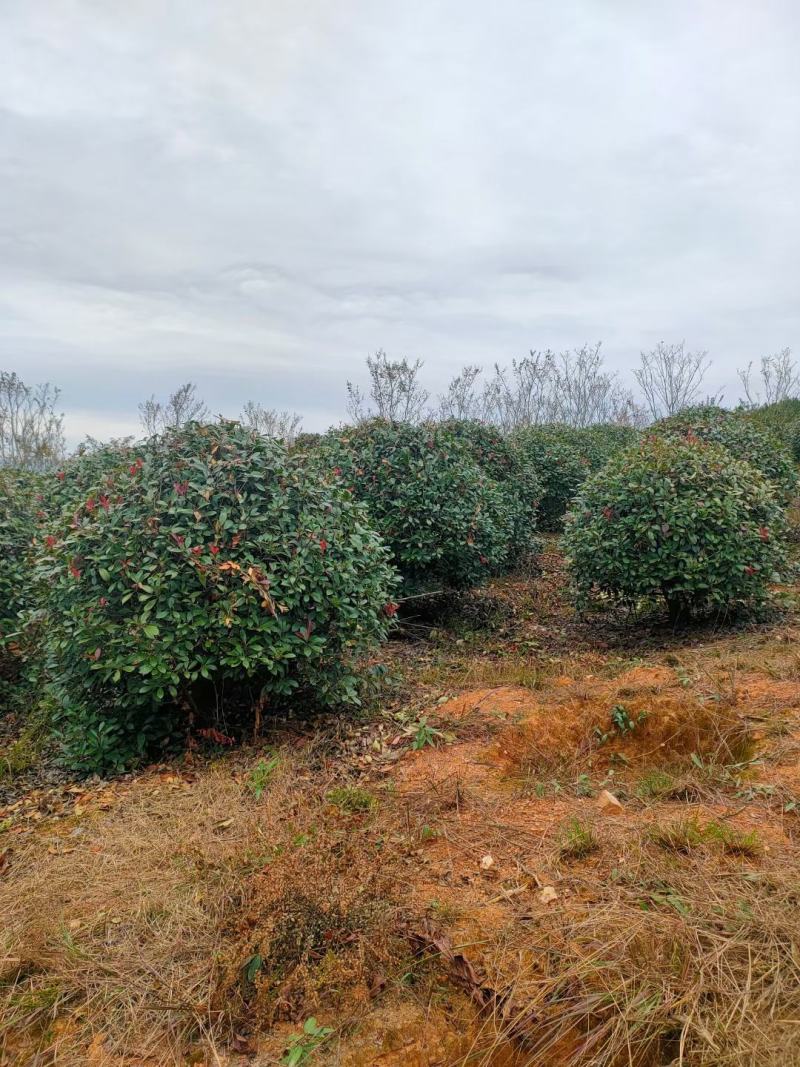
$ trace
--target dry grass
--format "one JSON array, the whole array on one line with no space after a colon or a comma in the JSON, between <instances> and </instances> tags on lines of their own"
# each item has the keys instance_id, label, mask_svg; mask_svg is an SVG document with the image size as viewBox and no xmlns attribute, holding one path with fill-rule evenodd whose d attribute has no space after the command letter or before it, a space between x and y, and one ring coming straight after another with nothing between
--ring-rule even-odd
<instances>
[{"instance_id":1,"label":"dry grass","mask_svg":"<svg viewBox=\"0 0 800 1067\"><path fill-rule=\"evenodd\" d=\"M390 884L400 885L391 862L376 863L375 840L379 831L362 832L357 816L345 817L324 798L333 779L287 748L281 750L281 765L258 802L248 787L248 770L228 761L205 771L190 785L153 776L140 781L118 810L81 825L75 838L66 826L17 854L0 891L2 962L0 980L0 1047L9 1064L34 1051L56 1057L56 1063L80 1063L82 1051L96 1038L115 1055L134 1054L155 1064L182 1063L195 1046L213 1058L230 1040L245 1013L265 1024L277 1017L294 1018L313 1002L312 985L323 995L319 971L327 969L326 983L341 984L343 1011L351 991L371 978L370 941L389 946L386 930L397 920ZM243 972L257 951L282 979L267 986L260 971L248 982ZM302 899L307 930L302 933L297 901ZM300 941L290 944L289 927L298 929Z\"/></svg>"},{"instance_id":2,"label":"dry grass","mask_svg":"<svg viewBox=\"0 0 800 1067\"><path fill-rule=\"evenodd\" d=\"M800 856L796 850L800 700L796 627L786 626L672 644L647 664L585 650L540 656L520 631L508 653L445 655L426 646L391 651L411 669L396 714L327 739L286 738L267 754L233 755L188 776L156 770L125 786L113 810L49 821L15 842L0 888L0 1063L111 1067L236 1063L234 1051L254 1051L258 1064L278 1063L288 1035L312 1014L335 1031L311 1061L323 1067L668 1067L791 1067L800 1063ZM449 729L437 745L413 751L407 725L423 718ZM621 814L604 817L594 797L607 786L624 802ZM487 687L444 706L432 688ZM555 612L559 595L553 586L542 605ZM485 691L502 683L523 686L519 691Z\"/></svg>"},{"instance_id":3,"label":"dry grass","mask_svg":"<svg viewBox=\"0 0 800 1067\"><path fill-rule=\"evenodd\" d=\"M499 1049L509 1044L525 1052L524 1063L546 1063L569 1067L690 1065L796 1065L800 997L800 931L795 916L800 897L800 862L787 856L755 869L742 859L691 851L668 855L649 847L650 836L614 831L606 844L621 854L610 871L595 865L583 875L574 870L558 886L558 903L531 911L528 904L485 950L481 983L491 974L491 995L468 1063L489 1065Z\"/></svg>"}]
</instances>

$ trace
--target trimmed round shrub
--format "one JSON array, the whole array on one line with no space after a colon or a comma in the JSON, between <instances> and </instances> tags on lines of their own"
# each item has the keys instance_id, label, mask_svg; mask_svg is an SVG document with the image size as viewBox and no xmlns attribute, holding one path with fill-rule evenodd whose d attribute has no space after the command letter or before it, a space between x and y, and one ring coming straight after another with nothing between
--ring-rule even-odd
<instances>
[{"instance_id":1,"label":"trimmed round shrub","mask_svg":"<svg viewBox=\"0 0 800 1067\"><path fill-rule=\"evenodd\" d=\"M651 436L618 456L586 483L568 519L564 540L570 571L582 602L596 592L635 606L639 601L663 598L672 620L698 613L727 610L760 604L785 565L785 516L768 481L753 467L732 457L724 448L693 439Z\"/></svg>"},{"instance_id":2,"label":"trimmed round shrub","mask_svg":"<svg viewBox=\"0 0 800 1067\"><path fill-rule=\"evenodd\" d=\"M535 554L541 547L536 535L541 484L533 466L496 427L486 425L477 421L452 419L439 424L443 432L466 445L476 462L500 487L507 497L514 524L509 563L521 563Z\"/></svg>"},{"instance_id":3,"label":"trimmed round shrub","mask_svg":"<svg viewBox=\"0 0 800 1067\"><path fill-rule=\"evenodd\" d=\"M48 473L44 482L44 506L53 519L65 509L82 505L94 490L96 497L107 495L113 487L115 474L135 461L141 453L142 446L133 444L128 439L105 443L88 442L83 444L56 469Z\"/></svg>"},{"instance_id":4,"label":"trimmed round shrub","mask_svg":"<svg viewBox=\"0 0 800 1067\"><path fill-rule=\"evenodd\" d=\"M389 548L403 581L402 594L411 595L447 588L455 589L473 586L510 566L515 557L515 505L506 490L477 463L469 446L438 426L418 426L377 420L327 433L313 460L367 506L373 524Z\"/></svg>"},{"instance_id":5,"label":"trimmed round shrub","mask_svg":"<svg viewBox=\"0 0 800 1067\"><path fill-rule=\"evenodd\" d=\"M539 504L539 525L542 530L553 531L561 529L566 511L591 469L590 460L580 447L579 432L570 427L555 424L528 427L516 430L509 439L521 461L536 471L541 484L541 494Z\"/></svg>"},{"instance_id":6,"label":"trimmed round shrub","mask_svg":"<svg viewBox=\"0 0 800 1067\"><path fill-rule=\"evenodd\" d=\"M758 470L772 485L778 499L784 506L789 504L797 493L797 472L791 455L778 438L760 428L751 420L738 413L710 405L690 409L655 423L651 429L656 434L694 437L724 447L734 458L745 461Z\"/></svg>"},{"instance_id":7,"label":"trimmed round shrub","mask_svg":"<svg viewBox=\"0 0 800 1067\"><path fill-rule=\"evenodd\" d=\"M640 439L640 432L631 426L606 423L586 427L575 431L578 448L588 461L588 467L592 473L598 470L623 449L630 447Z\"/></svg>"},{"instance_id":8,"label":"trimmed round shrub","mask_svg":"<svg viewBox=\"0 0 800 1067\"><path fill-rule=\"evenodd\" d=\"M25 616L33 604L32 563L38 529L46 516L43 507L43 489L45 475L0 468L0 711L11 703L8 686L17 680L24 662L22 633Z\"/></svg>"},{"instance_id":9,"label":"trimmed round shrub","mask_svg":"<svg viewBox=\"0 0 800 1067\"><path fill-rule=\"evenodd\" d=\"M561 423L520 428L511 435L510 444L522 463L534 470L541 484L541 497L539 507L539 524L544 531L556 531L562 528L565 514L583 483L590 474L599 469L613 456L636 441L639 435L633 428L614 424L600 424L578 429Z\"/></svg>"},{"instance_id":10,"label":"trimmed round shrub","mask_svg":"<svg viewBox=\"0 0 800 1067\"><path fill-rule=\"evenodd\" d=\"M800 398L792 397L773 403L751 408L743 408L736 411L737 416L752 422L760 429L778 438L786 449L791 452L795 461L800 461Z\"/></svg>"},{"instance_id":11,"label":"trimmed round shrub","mask_svg":"<svg viewBox=\"0 0 800 1067\"><path fill-rule=\"evenodd\" d=\"M363 508L337 484L325 484L290 458L284 446L235 423L193 424L147 441L133 462L106 476L72 513L70 508L52 524L37 572L46 612L44 639L48 673L60 711L60 729L72 764L88 770L118 768L148 754L174 730L188 725L216 730L240 711L279 706L300 693L318 706L358 700L357 658L385 637L395 607L391 602L393 578L385 549L370 526Z\"/></svg>"}]
</instances>

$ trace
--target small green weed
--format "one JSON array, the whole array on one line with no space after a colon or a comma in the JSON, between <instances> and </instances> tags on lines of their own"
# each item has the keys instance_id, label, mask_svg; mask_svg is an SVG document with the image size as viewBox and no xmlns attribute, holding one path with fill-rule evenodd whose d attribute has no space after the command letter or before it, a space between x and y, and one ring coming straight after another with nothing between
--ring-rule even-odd
<instances>
[{"instance_id":1,"label":"small green weed","mask_svg":"<svg viewBox=\"0 0 800 1067\"><path fill-rule=\"evenodd\" d=\"M681 820L664 826L653 826L648 832L649 839L665 850L685 854L700 846L718 847L726 854L756 858L761 855L763 846L756 831L744 832L712 820L703 826L694 818Z\"/></svg>"},{"instance_id":2,"label":"small green weed","mask_svg":"<svg viewBox=\"0 0 800 1067\"><path fill-rule=\"evenodd\" d=\"M591 797L595 794L592 785L591 780L589 775L585 773L580 773L575 783L575 795L579 797Z\"/></svg>"},{"instance_id":3,"label":"small green weed","mask_svg":"<svg viewBox=\"0 0 800 1067\"><path fill-rule=\"evenodd\" d=\"M348 786L333 788L327 795L327 800L341 810L352 814L368 812L376 806L377 800L372 794L358 787Z\"/></svg>"},{"instance_id":4,"label":"small green weed","mask_svg":"<svg viewBox=\"0 0 800 1067\"><path fill-rule=\"evenodd\" d=\"M267 759L261 759L253 769L247 780L246 787L256 801L261 799L270 781L280 764L280 758L277 754L273 754Z\"/></svg>"},{"instance_id":5,"label":"small green weed","mask_svg":"<svg viewBox=\"0 0 800 1067\"><path fill-rule=\"evenodd\" d=\"M699 846L703 843L703 831L697 819L692 818L679 820L663 826L657 825L650 827L647 834L650 840L664 850L684 854Z\"/></svg>"},{"instance_id":6,"label":"small green weed","mask_svg":"<svg viewBox=\"0 0 800 1067\"><path fill-rule=\"evenodd\" d=\"M742 856L753 859L758 858L763 850L763 845L756 831L745 832L729 826L712 821L708 823L704 829L704 836L709 843L716 844L728 855Z\"/></svg>"},{"instance_id":7,"label":"small green weed","mask_svg":"<svg viewBox=\"0 0 800 1067\"><path fill-rule=\"evenodd\" d=\"M612 724L620 735L625 735L631 733L642 723L646 720L648 713L644 710L640 711L634 720L623 705L615 705L612 709L610 715Z\"/></svg>"},{"instance_id":8,"label":"small green weed","mask_svg":"<svg viewBox=\"0 0 800 1067\"><path fill-rule=\"evenodd\" d=\"M420 750L427 746L436 746L445 740L445 736L442 731L430 726L425 718L419 721L413 737L412 748L416 750Z\"/></svg>"},{"instance_id":9,"label":"small green weed","mask_svg":"<svg viewBox=\"0 0 800 1067\"><path fill-rule=\"evenodd\" d=\"M287 1047L280 1062L285 1067L301 1067L310 1061L313 1054L330 1036L334 1032L331 1027L320 1026L315 1017L310 1017L304 1023L302 1033L291 1036Z\"/></svg>"},{"instance_id":10,"label":"small green weed","mask_svg":"<svg viewBox=\"0 0 800 1067\"><path fill-rule=\"evenodd\" d=\"M583 823L577 819L573 819L562 833L559 845L559 857L563 860L577 860L585 857L597 851L600 846L596 835L592 827Z\"/></svg>"},{"instance_id":11,"label":"small green weed","mask_svg":"<svg viewBox=\"0 0 800 1067\"><path fill-rule=\"evenodd\" d=\"M243 969L243 974L245 979L248 983L253 984L265 961L260 952L256 952L245 963Z\"/></svg>"},{"instance_id":12,"label":"small green weed","mask_svg":"<svg viewBox=\"0 0 800 1067\"><path fill-rule=\"evenodd\" d=\"M676 892L674 888L663 882L657 882L647 887L647 895L638 901L640 908L645 911L650 911L654 907L670 907L684 918L691 914L691 910L684 899Z\"/></svg>"},{"instance_id":13,"label":"small green weed","mask_svg":"<svg viewBox=\"0 0 800 1067\"><path fill-rule=\"evenodd\" d=\"M638 796L645 799L657 799L668 794L674 786L674 780L672 776L662 770L653 770L643 775L639 781L636 790Z\"/></svg>"}]
</instances>

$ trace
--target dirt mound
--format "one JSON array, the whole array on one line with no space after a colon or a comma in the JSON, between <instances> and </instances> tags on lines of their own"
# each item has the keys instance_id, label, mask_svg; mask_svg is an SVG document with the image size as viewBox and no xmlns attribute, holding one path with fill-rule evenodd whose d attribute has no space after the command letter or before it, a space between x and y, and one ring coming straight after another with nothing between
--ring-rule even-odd
<instances>
[{"instance_id":1,"label":"dirt mound","mask_svg":"<svg viewBox=\"0 0 800 1067\"><path fill-rule=\"evenodd\" d=\"M537 706L535 696L531 690L515 686L501 686L485 689L469 690L436 707L431 715L443 721L456 722L473 719L487 721L496 720L502 722L522 718L529 714Z\"/></svg>"}]
</instances>

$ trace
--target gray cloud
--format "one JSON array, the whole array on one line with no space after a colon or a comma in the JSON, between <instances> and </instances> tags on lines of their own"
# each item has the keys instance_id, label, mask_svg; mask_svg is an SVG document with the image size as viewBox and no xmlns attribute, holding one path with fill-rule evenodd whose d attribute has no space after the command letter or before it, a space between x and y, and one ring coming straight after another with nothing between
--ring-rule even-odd
<instances>
[{"instance_id":1,"label":"gray cloud","mask_svg":"<svg viewBox=\"0 0 800 1067\"><path fill-rule=\"evenodd\" d=\"M305 0L294 4L113 2L4 0L0 19L0 366L62 385L72 435L134 425L137 400L192 377L213 407L233 415L246 399L302 410L309 428L320 428L344 415L344 379L361 375L364 356L378 347L425 360L429 388L436 392L461 363L507 361L533 347L564 347L602 338L609 363L626 374L643 348L664 337L708 348L716 363L710 383L736 396L735 367L785 345L800 347L797 174L800 170L800 12L791 0L686 0L667 5L646 0L497 1L413 0L401 5Z\"/></svg>"}]
</instances>

